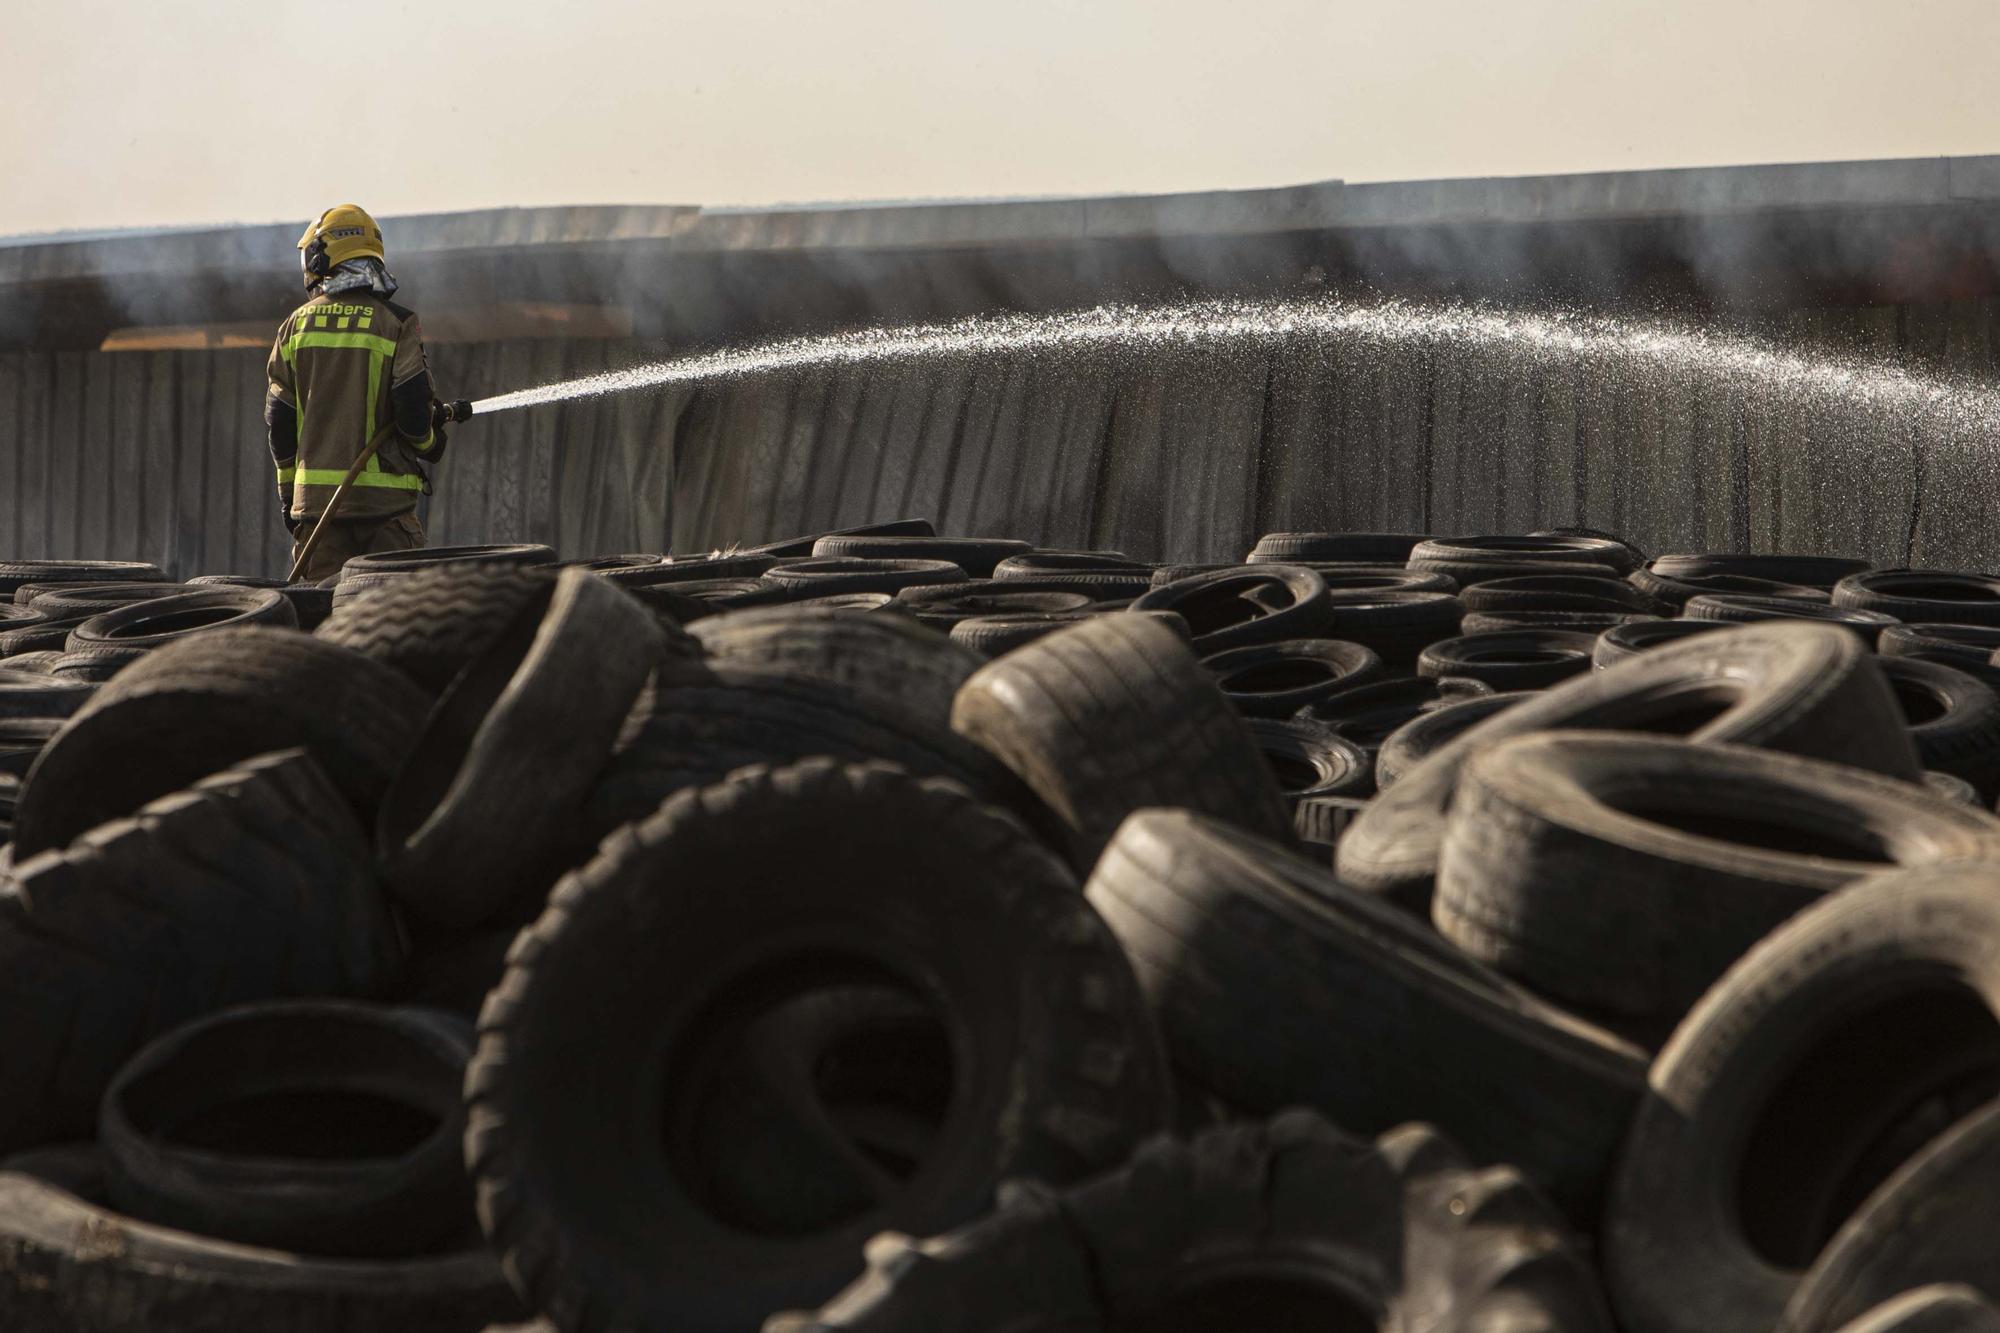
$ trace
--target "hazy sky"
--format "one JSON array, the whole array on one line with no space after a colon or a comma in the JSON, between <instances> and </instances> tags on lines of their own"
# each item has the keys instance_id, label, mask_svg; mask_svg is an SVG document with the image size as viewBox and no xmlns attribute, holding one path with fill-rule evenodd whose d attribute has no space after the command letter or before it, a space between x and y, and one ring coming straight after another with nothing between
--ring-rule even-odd
<instances>
[{"instance_id":1,"label":"hazy sky","mask_svg":"<svg viewBox=\"0 0 2000 1333\"><path fill-rule=\"evenodd\" d=\"M1229 0L956 0L484 0L272 0L10 0L0 61L0 232L302 218L347 199L384 213L512 205L621 202L756 203L815 200L1096 193L1730 163L2000 152L2000 0Z\"/></svg>"}]
</instances>

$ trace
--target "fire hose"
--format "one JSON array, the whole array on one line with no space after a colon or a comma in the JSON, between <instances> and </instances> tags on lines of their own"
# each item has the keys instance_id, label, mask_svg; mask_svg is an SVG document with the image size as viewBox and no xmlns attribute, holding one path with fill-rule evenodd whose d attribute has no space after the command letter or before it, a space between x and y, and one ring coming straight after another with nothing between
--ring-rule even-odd
<instances>
[{"instance_id":1,"label":"fire hose","mask_svg":"<svg viewBox=\"0 0 2000 1333\"><path fill-rule=\"evenodd\" d=\"M395 430L395 423L391 421L376 432L348 469L302 545L287 577L287 583L296 582L305 568L327 525L335 516L356 479ZM465 400L433 402L431 424L434 429L456 422L468 421L473 415L473 405Z\"/></svg>"}]
</instances>

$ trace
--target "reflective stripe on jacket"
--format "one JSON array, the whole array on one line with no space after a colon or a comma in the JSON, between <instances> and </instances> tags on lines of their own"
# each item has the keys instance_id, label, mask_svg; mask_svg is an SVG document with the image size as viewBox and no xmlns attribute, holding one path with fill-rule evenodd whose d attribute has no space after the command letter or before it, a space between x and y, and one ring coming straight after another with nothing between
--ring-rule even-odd
<instances>
[{"instance_id":1,"label":"reflective stripe on jacket","mask_svg":"<svg viewBox=\"0 0 2000 1333\"><path fill-rule=\"evenodd\" d=\"M271 398L296 412L296 453L289 459L274 456L281 495L289 491L294 518L317 519L351 465L380 431L390 435L357 477L341 507L341 518L381 518L412 511L426 483L415 461L431 453L435 438L428 427L429 378L416 314L364 289L309 299L280 326L267 366ZM420 397L425 421L418 437L396 430L396 398Z\"/></svg>"}]
</instances>

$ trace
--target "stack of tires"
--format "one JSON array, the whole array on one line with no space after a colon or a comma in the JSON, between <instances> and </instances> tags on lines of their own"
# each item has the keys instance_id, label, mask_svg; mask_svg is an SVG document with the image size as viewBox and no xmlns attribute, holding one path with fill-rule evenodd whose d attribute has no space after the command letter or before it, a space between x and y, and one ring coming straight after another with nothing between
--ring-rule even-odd
<instances>
[{"instance_id":1,"label":"stack of tires","mask_svg":"<svg viewBox=\"0 0 2000 1333\"><path fill-rule=\"evenodd\" d=\"M1717 1333L2000 1329L2000 694L2000 580L1820 558L1643 553L1612 535L1270 534L1237 565L1159 568L1116 552L1050 550L903 521L690 558L627 553L566 562L545 546L449 548L356 559L324 588L66 561L0 565L0 1019L0 1328L615 1333L1030 1333L1472 1329Z\"/></svg>"}]
</instances>

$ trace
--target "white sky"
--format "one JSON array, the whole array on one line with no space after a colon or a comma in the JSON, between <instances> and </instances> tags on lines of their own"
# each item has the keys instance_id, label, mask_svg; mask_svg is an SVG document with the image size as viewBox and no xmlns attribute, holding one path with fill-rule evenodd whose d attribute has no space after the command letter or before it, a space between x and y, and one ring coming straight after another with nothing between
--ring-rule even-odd
<instances>
[{"instance_id":1,"label":"white sky","mask_svg":"<svg viewBox=\"0 0 2000 1333\"><path fill-rule=\"evenodd\" d=\"M270 0L7 0L0 55L0 232L304 218L346 200L385 214L508 205L629 202L727 203L1121 192L1716 164L2000 152L2000 0L1154 0L665 0Z\"/></svg>"}]
</instances>

